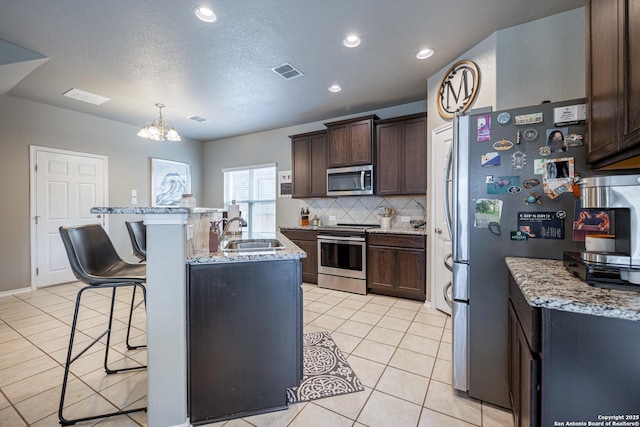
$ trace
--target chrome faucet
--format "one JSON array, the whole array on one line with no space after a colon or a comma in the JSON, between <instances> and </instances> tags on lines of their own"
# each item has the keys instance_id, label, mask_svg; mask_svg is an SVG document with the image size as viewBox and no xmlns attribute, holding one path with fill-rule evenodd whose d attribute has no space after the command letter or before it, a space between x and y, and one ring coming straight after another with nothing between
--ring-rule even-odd
<instances>
[{"instance_id":1,"label":"chrome faucet","mask_svg":"<svg viewBox=\"0 0 640 427\"><path fill-rule=\"evenodd\" d=\"M239 222L241 227L243 227L247 226L247 223L243 218L239 217L234 217L230 219L229 219L220 237L220 240L223 240L226 235L227 235L229 227L233 221L237 221Z\"/></svg>"}]
</instances>

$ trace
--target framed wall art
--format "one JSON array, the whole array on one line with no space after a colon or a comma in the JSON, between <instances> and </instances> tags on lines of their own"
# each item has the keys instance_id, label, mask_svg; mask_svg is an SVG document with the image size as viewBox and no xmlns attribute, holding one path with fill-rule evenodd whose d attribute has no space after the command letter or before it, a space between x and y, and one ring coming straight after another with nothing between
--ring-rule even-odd
<instances>
[{"instance_id":1,"label":"framed wall art","mask_svg":"<svg viewBox=\"0 0 640 427\"><path fill-rule=\"evenodd\" d=\"M178 207L183 194L191 193L191 182L190 165L182 162L151 158L151 205L154 207Z\"/></svg>"}]
</instances>

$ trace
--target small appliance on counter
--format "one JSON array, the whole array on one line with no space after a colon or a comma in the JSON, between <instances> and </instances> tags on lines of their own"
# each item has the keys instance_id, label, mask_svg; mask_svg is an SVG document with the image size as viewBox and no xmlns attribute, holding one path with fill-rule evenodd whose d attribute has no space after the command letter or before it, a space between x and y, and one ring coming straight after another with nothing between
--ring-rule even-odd
<instances>
[{"instance_id":1,"label":"small appliance on counter","mask_svg":"<svg viewBox=\"0 0 640 427\"><path fill-rule=\"evenodd\" d=\"M591 286L640 291L640 200L640 175L618 175L614 176L596 176L579 180L581 208L606 209L610 214L609 223L610 229L608 235L602 235L593 242L589 242L587 249L596 249L579 252L568 252L564 254L564 264L568 271L585 281Z\"/></svg>"}]
</instances>

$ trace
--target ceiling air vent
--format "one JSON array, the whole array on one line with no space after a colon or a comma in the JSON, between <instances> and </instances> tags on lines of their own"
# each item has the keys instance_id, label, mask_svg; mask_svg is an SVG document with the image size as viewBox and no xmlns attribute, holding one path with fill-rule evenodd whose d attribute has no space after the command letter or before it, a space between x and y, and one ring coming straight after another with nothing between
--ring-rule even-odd
<instances>
[{"instance_id":1,"label":"ceiling air vent","mask_svg":"<svg viewBox=\"0 0 640 427\"><path fill-rule=\"evenodd\" d=\"M189 119L200 123L209 121L210 120L196 115L190 115L192 116L187 116L187 119Z\"/></svg>"},{"instance_id":2,"label":"ceiling air vent","mask_svg":"<svg viewBox=\"0 0 640 427\"><path fill-rule=\"evenodd\" d=\"M303 76L303 73L297 69L290 63L285 63L275 67L271 69L285 79L288 80Z\"/></svg>"}]
</instances>

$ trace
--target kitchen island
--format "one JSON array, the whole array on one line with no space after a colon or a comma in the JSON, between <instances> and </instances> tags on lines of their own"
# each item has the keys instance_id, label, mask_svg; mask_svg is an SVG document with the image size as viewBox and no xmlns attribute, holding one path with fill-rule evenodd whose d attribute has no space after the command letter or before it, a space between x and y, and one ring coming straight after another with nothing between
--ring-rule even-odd
<instances>
[{"instance_id":1,"label":"kitchen island","mask_svg":"<svg viewBox=\"0 0 640 427\"><path fill-rule=\"evenodd\" d=\"M188 276L193 267L204 275L196 280L201 292L207 292L206 282L214 276L213 271L226 271L229 286L243 284L242 292L249 296L252 289L259 289L261 293L272 289L269 284L274 283L269 266L279 266L272 273L281 274L287 269L289 292L295 293L301 284L299 270L300 260L307 255L281 234L273 235L285 245L283 250L246 253L215 253L201 252L187 257L186 230L190 211L185 208L164 208L100 207L91 209L91 214L143 214L147 232L147 383L147 423L150 427L161 426L187 426L191 424L189 409L189 398L188 391L189 383L188 372L193 372L188 360L188 348L191 343L186 336L190 326L188 312L192 307L189 303L187 283L194 283ZM296 343L300 338L298 332L289 326L290 335L289 342ZM240 321L244 314L247 320L251 320L251 312L239 311L233 321ZM287 366L288 378L298 375L298 366ZM225 353L225 343L217 342L215 347L209 349L221 353ZM252 308L263 313L269 310L265 307L259 307L253 299ZM238 271L252 271L258 274L235 276ZM298 358L291 348L285 351L292 358ZM300 304L295 300L289 310L297 310ZM236 368L241 372L249 367L239 363ZM250 263L261 266L255 270L246 268ZM224 294L224 289L211 288L220 295ZM229 273L231 264L236 267L236 273ZM259 330L263 326L246 323ZM275 294L283 295L282 286ZM265 333L264 342L268 341L270 335ZM282 306L274 305L273 310L279 310ZM212 370L213 364L209 363L207 369ZM248 303L251 298L240 298ZM207 311L202 305L199 310ZM264 377L256 380L265 382ZM281 285L276 282L274 289ZM216 311L208 310L215 316Z\"/></svg>"},{"instance_id":2,"label":"kitchen island","mask_svg":"<svg viewBox=\"0 0 640 427\"><path fill-rule=\"evenodd\" d=\"M640 423L640 327L640 292L594 288L575 277L565 269L561 260L506 257L506 263L511 275L509 284L509 390L516 425L546 426L551 425L565 425L569 422L579 423L573 425L602 425L615 419L602 417L621 416L614 421Z\"/></svg>"},{"instance_id":3,"label":"kitchen island","mask_svg":"<svg viewBox=\"0 0 640 427\"><path fill-rule=\"evenodd\" d=\"M247 416L287 408L286 392L288 388L297 387L302 379L302 275L300 259L306 255L281 234L277 240L284 244L284 249L243 252L203 252L187 258L187 304L189 417L193 425Z\"/></svg>"}]
</instances>

